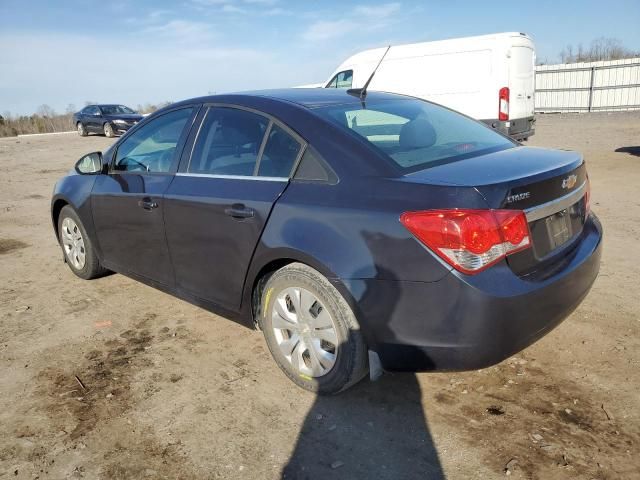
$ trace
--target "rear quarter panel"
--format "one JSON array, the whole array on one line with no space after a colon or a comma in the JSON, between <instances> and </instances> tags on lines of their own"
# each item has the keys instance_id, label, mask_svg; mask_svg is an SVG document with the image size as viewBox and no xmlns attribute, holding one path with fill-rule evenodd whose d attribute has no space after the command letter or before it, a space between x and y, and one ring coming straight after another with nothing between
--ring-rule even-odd
<instances>
[{"instance_id":1,"label":"rear quarter panel","mask_svg":"<svg viewBox=\"0 0 640 480\"><path fill-rule=\"evenodd\" d=\"M264 263L278 251L296 252L309 259L328 277L343 279L378 279L429 282L438 281L450 270L407 231L399 221L400 215L405 211L466 206L470 208L486 208L486 202L475 189L467 187L425 185L401 179L366 177L344 179L335 185L310 182L292 181L274 207L255 254L254 263Z\"/></svg>"}]
</instances>

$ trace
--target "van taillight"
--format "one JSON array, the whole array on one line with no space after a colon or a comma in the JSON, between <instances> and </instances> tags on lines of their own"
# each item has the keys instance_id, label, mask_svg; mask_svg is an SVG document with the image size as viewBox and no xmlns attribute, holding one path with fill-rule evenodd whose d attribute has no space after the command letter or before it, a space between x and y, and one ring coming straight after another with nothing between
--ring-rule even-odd
<instances>
[{"instance_id":1,"label":"van taillight","mask_svg":"<svg viewBox=\"0 0 640 480\"><path fill-rule=\"evenodd\" d=\"M510 93L508 87L504 87L499 90L499 117L498 117L500 121L505 121L509 120L509 97Z\"/></svg>"},{"instance_id":2,"label":"van taillight","mask_svg":"<svg viewBox=\"0 0 640 480\"><path fill-rule=\"evenodd\" d=\"M517 210L477 210L456 209L452 210L434 210L407 212L403 213L400 218L401 223L420 241L446 262L459 271L468 274L475 274L496 263L506 256L531 246L528 224L524 212Z\"/></svg>"}]
</instances>

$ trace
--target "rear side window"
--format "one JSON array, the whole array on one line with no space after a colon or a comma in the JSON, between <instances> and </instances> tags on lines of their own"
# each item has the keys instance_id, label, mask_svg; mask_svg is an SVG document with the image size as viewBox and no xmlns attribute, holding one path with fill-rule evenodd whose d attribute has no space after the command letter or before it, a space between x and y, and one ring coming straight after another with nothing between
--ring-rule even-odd
<instances>
[{"instance_id":1,"label":"rear side window","mask_svg":"<svg viewBox=\"0 0 640 480\"><path fill-rule=\"evenodd\" d=\"M354 135L369 142L371 146L381 151L399 167L409 172L513 147L515 143L482 124L456 112L428 102L412 99L404 99L376 102L366 102L366 109L360 104L347 104L338 106L318 108L314 111Z\"/></svg>"},{"instance_id":2,"label":"rear side window","mask_svg":"<svg viewBox=\"0 0 640 480\"><path fill-rule=\"evenodd\" d=\"M273 124L271 129L259 164L258 173L259 176L273 177L289 177L300 152L301 148L301 144L294 138L277 124Z\"/></svg>"},{"instance_id":3,"label":"rear side window","mask_svg":"<svg viewBox=\"0 0 640 480\"><path fill-rule=\"evenodd\" d=\"M337 73L332 79L326 86L325 88L334 88L347 89L352 87L353 74L353 70L347 70Z\"/></svg>"},{"instance_id":4,"label":"rear side window","mask_svg":"<svg viewBox=\"0 0 640 480\"><path fill-rule=\"evenodd\" d=\"M220 175L253 176L261 145L269 123L268 119L255 113L239 109L222 107L212 107L208 111L200 131L189 165L188 171L192 173Z\"/></svg>"},{"instance_id":5,"label":"rear side window","mask_svg":"<svg viewBox=\"0 0 640 480\"><path fill-rule=\"evenodd\" d=\"M152 120L134 132L121 143L117 150L113 168L117 171L146 172L155 172L164 173L169 171L173 162L177 146L183 131L192 113L193 108L183 108L162 115Z\"/></svg>"},{"instance_id":6,"label":"rear side window","mask_svg":"<svg viewBox=\"0 0 640 480\"><path fill-rule=\"evenodd\" d=\"M335 173L312 146L308 145L301 159L295 174L295 180L304 181L326 183L333 184L337 183L338 179Z\"/></svg>"}]
</instances>

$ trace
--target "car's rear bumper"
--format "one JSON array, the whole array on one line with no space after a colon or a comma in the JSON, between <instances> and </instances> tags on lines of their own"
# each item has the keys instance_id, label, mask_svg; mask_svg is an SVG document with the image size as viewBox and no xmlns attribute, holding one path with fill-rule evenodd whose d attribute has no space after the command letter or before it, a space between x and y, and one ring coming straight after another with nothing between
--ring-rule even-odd
<instances>
[{"instance_id":1,"label":"car's rear bumper","mask_svg":"<svg viewBox=\"0 0 640 480\"><path fill-rule=\"evenodd\" d=\"M596 217L591 215L574 249L555 264L552 271L534 274L527 278L521 278L514 274L505 261L472 277L453 271L439 281L430 283L397 281L389 279L350 280L342 282L356 300L356 309L372 350L378 354L383 367L388 370L424 371L429 370L470 370L493 365L523 349L553 329L577 307L589 291L598 274L601 254L602 228Z\"/></svg>"}]
</instances>

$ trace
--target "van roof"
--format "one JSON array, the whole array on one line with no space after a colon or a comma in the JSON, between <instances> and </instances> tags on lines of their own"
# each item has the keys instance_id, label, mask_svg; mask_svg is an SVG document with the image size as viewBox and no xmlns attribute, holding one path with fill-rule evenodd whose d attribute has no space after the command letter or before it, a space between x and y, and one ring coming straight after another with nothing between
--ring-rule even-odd
<instances>
[{"instance_id":1,"label":"van roof","mask_svg":"<svg viewBox=\"0 0 640 480\"><path fill-rule=\"evenodd\" d=\"M450 53L467 49L477 50L484 48L490 44L516 38L520 41L533 45L533 41L527 34L519 32L504 32L477 36L463 37L406 44L392 45L384 60L390 60L401 57L424 55L425 50L432 54L443 53ZM336 71L339 71L348 66L359 63L376 62L380 59L387 47L381 47L365 50L357 53L348 58L340 65Z\"/></svg>"}]
</instances>

